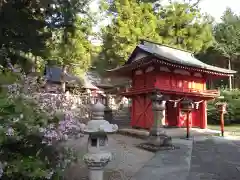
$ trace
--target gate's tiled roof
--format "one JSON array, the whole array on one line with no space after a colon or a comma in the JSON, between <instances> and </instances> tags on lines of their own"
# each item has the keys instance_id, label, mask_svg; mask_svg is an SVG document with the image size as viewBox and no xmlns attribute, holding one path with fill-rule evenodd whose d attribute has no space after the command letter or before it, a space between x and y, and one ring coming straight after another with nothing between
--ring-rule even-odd
<instances>
[{"instance_id":1,"label":"gate's tiled roof","mask_svg":"<svg viewBox=\"0 0 240 180\"><path fill-rule=\"evenodd\" d=\"M236 73L236 71L231 70L218 67L206 64L199 60L195 58L193 54L189 52L184 51L166 46L160 45L145 41L144 44L141 44L137 46L144 51L148 52L160 58L163 58L171 63L173 63L181 65L194 67L209 70L219 72L221 73L232 74Z\"/></svg>"},{"instance_id":2,"label":"gate's tiled roof","mask_svg":"<svg viewBox=\"0 0 240 180\"><path fill-rule=\"evenodd\" d=\"M179 66L180 66L197 69L201 69L205 71L206 72L215 72L223 75L224 74L229 75L237 73L235 72L237 71L222 68L210 65L207 64L195 58L193 54L189 52L181 50L167 46L147 41L142 41L142 43L137 46L128 60L125 64L125 65L119 67L111 70L107 70L110 72L113 71L117 71L126 67L128 67L128 68L133 64L137 63L139 61L143 61L143 59L147 59L146 58L142 58L135 60L134 61L133 54L136 54L136 52L142 51L157 58L157 59L165 61L166 63L175 64ZM146 60L143 62L146 63Z\"/></svg>"}]
</instances>

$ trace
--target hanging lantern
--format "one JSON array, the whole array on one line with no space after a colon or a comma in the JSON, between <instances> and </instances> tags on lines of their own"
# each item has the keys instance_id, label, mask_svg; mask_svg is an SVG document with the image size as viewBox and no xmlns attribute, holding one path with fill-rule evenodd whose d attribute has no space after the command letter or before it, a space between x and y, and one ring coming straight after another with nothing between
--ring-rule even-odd
<instances>
[{"instance_id":1,"label":"hanging lantern","mask_svg":"<svg viewBox=\"0 0 240 180\"><path fill-rule=\"evenodd\" d=\"M194 107L194 102L190 99L188 99L184 98L181 102L180 106L182 111L186 113L187 113L186 125L187 129L186 138L188 139L190 135L190 128L192 121L191 123L191 119L190 114L192 110Z\"/></svg>"},{"instance_id":2,"label":"hanging lantern","mask_svg":"<svg viewBox=\"0 0 240 180\"><path fill-rule=\"evenodd\" d=\"M181 102L180 106L182 111L185 112L191 112L194 107L193 108L194 105L192 100L188 99L183 99Z\"/></svg>"},{"instance_id":3,"label":"hanging lantern","mask_svg":"<svg viewBox=\"0 0 240 180\"><path fill-rule=\"evenodd\" d=\"M216 107L220 113L221 112L226 113L227 112L226 107L227 107L227 103L225 102L218 102L217 104L216 102Z\"/></svg>"}]
</instances>

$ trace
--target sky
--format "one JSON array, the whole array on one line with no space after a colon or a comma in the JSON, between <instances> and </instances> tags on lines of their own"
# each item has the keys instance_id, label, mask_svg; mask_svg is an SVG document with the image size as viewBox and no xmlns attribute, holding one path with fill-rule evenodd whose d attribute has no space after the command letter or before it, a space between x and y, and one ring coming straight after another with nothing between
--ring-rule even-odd
<instances>
[{"instance_id":1,"label":"sky","mask_svg":"<svg viewBox=\"0 0 240 180\"><path fill-rule=\"evenodd\" d=\"M227 7L230 7L235 13L240 14L240 1L238 0L202 0L202 2L200 2L199 6L203 12L206 12L215 18L216 21L220 21L220 18Z\"/></svg>"},{"instance_id":2,"label":"sky","mask_svg":"<svg viewBox=\"0 0 240 180\"><path fill-rule=\"evenodd\" d=\"M220 21L220 18L226 8L229 7L235 12L238 13L240 13L240 1L238 0L202 0L199 5L200 9L201 7L202 12L206 12L208 13L216 19L216 21ZM93 11L97 11L98 7L97 0L96 0L92 3L91 7ZM166 1L167 3L167 0L163 0L163 2ZM184 1L182 0L175 0L178 1Z\"/></svg>"}]
</instances>

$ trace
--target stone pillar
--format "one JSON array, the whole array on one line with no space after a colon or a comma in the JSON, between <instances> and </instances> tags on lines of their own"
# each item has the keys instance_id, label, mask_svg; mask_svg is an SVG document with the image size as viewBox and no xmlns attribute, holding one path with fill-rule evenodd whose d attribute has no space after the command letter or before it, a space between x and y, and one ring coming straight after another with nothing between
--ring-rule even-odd
<instances>
[{"instance_id":1,"label":"stone pillar","mask_svg":"<svg viewBox=\"0 0 240 180\"><path fill-rule=\"evenodd\" d=\"M164 121L165 115L166 104L167 96L162 95L162 94L157 90L153 92L150 97L152 101L152 106L154 121L152 128L151 127L150 132L149 143L155 146L169 146L171 143L171 138L167 136L163 128L163 124L162 122Z\"/></svg>"},{"instance_id":2,"label":"stone pillar","mask_svg":"<svg viewBox=\"0 0 240 180\"><path fill-rule=\"evenodd\" d=\"M167 98L168 97L163 95L158 91L160 90L155 90L151 95L150 97L152 101L152 107L154 118L154 122L152 127L150 130L149 137L146 143L144 143L140 144L140 147L152 151L157 151L161 149L162 147L171 149L173 148L172 144L171 137L167 136L163 128L163 124L162 123L165 116L164 114L165 112L165 106Z\"/></svg>"},{"instance_id":3,"label":"stone pillar","mask_svg":"<svg viewBox=\"0 0 240 180\"><path fill-rule=\"evenodd\" d=\"M150 131L150 134L153 135L159 135L163 133L164 133L163 127L163 123L165 116L165 107L166 101L162 101L158 102L159 101L152 100L152 107L154 122L152 127Z\"/></svg>"},{"instance_id":4,"label":"stone pillar","mask_svg":"<svg viewBox=\"0 0 240 180\"><path fill-rule=\"evenodd\" d=\"M112 158L112 153L108 151L108 140L107 133L111 133L117 131L118 128L117 125L110 124L108 121L104 120L104 111L105 107L100 101L96 101L98 102L92 106L92 120L88 122L87 126L85 127L84 132L89 134L88 143L87 148L88 146L88 153L84 155L83 159L87 166L88 166L89 172L89 180L103 180L103 176L104 168Z\"/></svg>"},{"instance_id":5,"label":"stone pillar","mask_svg":"<svg viewBox=\"0 0 240 180\"><path fill-rule=\"evenodd\" d=\"M112 122L113 116L112 110L109 106L109 95L106 95L105 101L105 105L104 116L105 120L107 120L110 124Z\"/></svg>"}]
</instances>

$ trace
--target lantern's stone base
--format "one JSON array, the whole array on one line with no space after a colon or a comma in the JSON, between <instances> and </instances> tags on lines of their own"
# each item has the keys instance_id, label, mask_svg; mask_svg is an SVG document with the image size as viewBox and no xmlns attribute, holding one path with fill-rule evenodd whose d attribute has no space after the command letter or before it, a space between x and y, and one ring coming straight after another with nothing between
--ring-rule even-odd
<instances>
[{"instance_id":1,"label":"lantern's stone base","mask_svg":"<svg viewBox=\"0 0 240 180\"><path fill-rule=\"evenodd\" d=\"M87 165L89 169L102 169L111 161L112 157L112 153L108 152L103 153L99 152L100 153L91 154L93 153L88 153L84 155L83 159L86 164Z\"/></svg>"},{"instance_id":2,"label":"lantern's stone base","mask_svg":"<svg viewBox=\"0 0 240 180\"><path fill-rule=\"evenodd\" d=\"M179 148L172 145L173 146L155 146L151 144L147 143L141 143L143 144L139 144L138 147L145 150L152 152L154 152L166 150L172 150L177 149Z\"/></svg>"},{"instance_id":3,"label":"lantern's stone base","mask_svg":"<svg viewBox=\"0 0 240 180\"><path fill-rule=\"evenodd\" d=\"M87 165L89 170L89 180L103 180L103 176L104 168L112 158L112 153L108 152L104 152L106 153L95 153L97 154L88 153L84 155L83 159Z\"/></svg>"},{"instance_id":4,"label":"lantern's stone base","mask_svg":"<svg viewBox=\"0 0 240 180\"><path fill-rule=\"evenodd\" d=\"M191 137L186 138L188 137L182 137L179 139L189 140L193 140L194 138L190 136Z\"/></svg>"},{"instance_id":5,"label":"lantern's stone base","mask_svg":"<svg viewBox=\"0 0 240 180\"><path fill-rule=\"evenodd\" d=\"M168 136L165 134L161 134L157 135L150 135L150 137L148 139L146 143L143 143L139 145L140 148L153 152L159 151L162 150L171 150L176 149L176 147L172 145L172 138Z\"/></svg>"},{"instance_id":6,"label":"lantern's stone base","mask_svg":"<svg viewBox=\"0 0 240 180\"><path fill-rule=\"evenodd\" d=\"M157 135L150 135L150 137L148 139L148 143L153 145L156 146L171 146L172 144L172 138L168 136L165 134L161 134Z\"/></svg>"}]
</instances>

